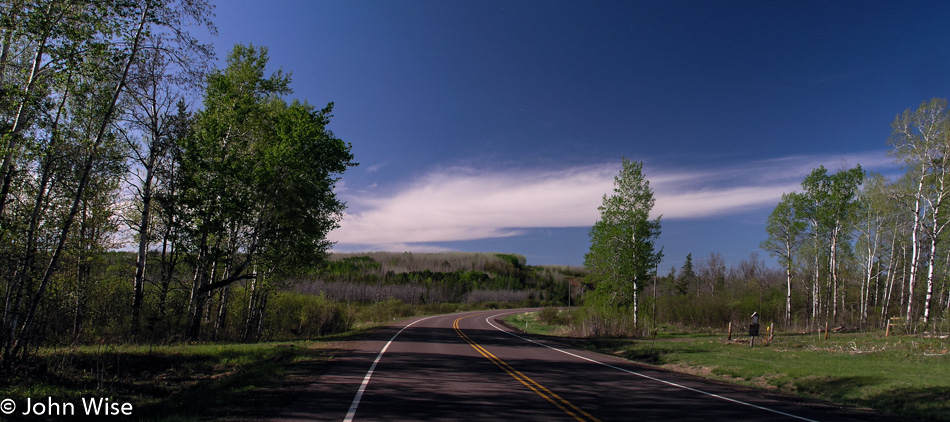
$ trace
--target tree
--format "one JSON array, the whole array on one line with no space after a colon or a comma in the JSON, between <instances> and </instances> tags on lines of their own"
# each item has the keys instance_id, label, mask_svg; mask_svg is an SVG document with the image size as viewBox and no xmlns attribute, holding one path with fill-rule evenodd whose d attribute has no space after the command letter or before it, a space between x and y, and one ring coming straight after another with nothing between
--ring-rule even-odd
<instances>
[{"instance_id":1,"label":"tree","mask_svg":"<svg viewBox=\"0 0 950 422\"><path fill-rule=\"evenodd\" d=\"M947 182L950 157L947 153L950 148L950 113L946 99L935 98L924 102L915 110L907 109L892 122L892 134L888 141L893 147L891 154L903 163L909 174L914 177L916 189L902 201L913 216L910 271L906 312L906 323L910 326L913 313L913 294L919 277L917 273L923 253L921 234L928 235L930 240L926 298L924 304L924 324L929 323L934 280L934 267L936 263L938 240L941 232L946 228L948 221L941 211L943 204L950 192Z\"/></svg>"},{"instance_id":2,"label":"tree","mask_svg":"<svg viewBox=\"0 0 950 422\"><path fill-rule=\"evenodd\" d=\"M655 202L652 190L642 171L642 163L623 158L621 171L614 181L613 195L604 195L602 205L598 208L601 217L590 230L591 248L585 258L585 265L590 271L589 277L594 286L597 299L606 310L633 306L633 323L636 328L638 307L637 295L662 258L662 251L655 251L655 243L660 234L660 216L650 220L650 214Z\"/></svg>"},{"instance_id":3,"label":"tree","mask_svg":"<svg viewBox=\"0 0 950 422\"><path fill-rule=\"evenodd\" d=\"M692 254L689 253L682 267L677 281L675 287L677 294L682 295L688 294L691 288L696 284L697 276L693 267Z\"/></svg>"},{"instance_id":4,"label":"tree","mask_svg":"<svg viewBox=\"0 0 950 422\"><path fill-rule=\"evenodd\" d=\"M877 276L881 274L878 256L883 247L882 243L889 210L887 205L890 186L884 176L878 174L874 174L869 177L868 182L858 196L859 214L857 249L862 256L864 267L864 276L862 281L860 311L860 319L862 323L867 323L871 301L871 288L872 280L875 276L874 269L878 267Z\"/></svg>"},{"instance_id":5,"label":"tree","mask_svg":"<svg viewBox=\"0 0 950 422\"><path fill-rule=\"evenodd\" d=\"M149 46L135 64L135 76L129 85L129 101L123 134L131 152L131 180L127 183L134 194L135 208L128 224L138 238L138 244L131 313L133 336L139 333L141 311L143 306L148 248L152 244L153 202L156 188L162 168L173 165L171 153L178 139L175 135L176 123L185 112L184 97L194 75L201 75L206 63L210 57L210 51L198 48L176 47L158 33L149 39Z\"/></svg>"},{"instance_id":6,"label":"tree","mask_svg":"<svg viewBox=\"0 0 950 422\"><path fill-rule=\"evenodd\" d=\"M840 259L839 255L842 245L849 246L858 210L860 205L856 199L860 187L864 180L865 174L862 167L858 165L852 169L839 171L830 177L830 183L829 208L826 215L830 229L830 255L829 270L831 274L832 286L832 321L837 323L839 290L839 263Z\"/></svg>"},{"instance_id":7,"label":"tree","mask_svg":"<svg viewBox=\"0 0 950 422\"><path fill-rule=\"evenodd\" d=\"M191 295L189 337L198 337L206 303L214 292L241 280L251 280L251 295L267 293L261 286L271 278L319 265L330 245L326 238L327 233L338 225L344 206L333 192L339 174L354 164L350 145L336 138L327 128L332 110L332 103L320 110L301 102L286 103L282 96L290 93L290 79L279 70L266 78L267 48L237 45L228 57L228 67L209 76L203 111L197 113L194 132L182 145L182 190L180 200L187 220L184 226L185 245L195 271ZM266 297L250 297L250 303L266 304Z\"/></svg>"},{"instance_id":8,"label":"tree","mask_svg":"<svg viewBox=\"0 0 950 422\"><path fill-rule=\"evenodd\" d=\"M703 280L708 285L710 295L714 295L716 291L723 288L725 284L726 269L725 260L721 253L715 252L710 252L709 256L701 262L699 272L699 278Z\"/></svg>"},{"instance_id":9,"label":"tree","mask_svg":"<svg viewBox=\"0 0 950 422\"><path fill-rule=\"evenodd\" d=\"M837 319L839 290L839 252L843 243L847 243L851 233L849 229L854 220L857 208L856 196L858 188L863 181L864 173L859 165L852 169L840 171L830 176L823 165L814 170L801 182L804 190L800 208L805 211L806 218L811 222L816 249L818 249L821 237L825 237L829 254L828 267L831 295L831 306L827 309L833 322ZM816 254L815 305L815 310L817 313L817 296L819 267Z\"/></svg>"},{"instance_id":10,"label":"tree","mask_svg":"<svg viewBox=\"0 0 950 422\"><path fill-rule=\"evenodd\" d=\"M806 228L806 224L796 208L796 203L801 203L802 199L795 193L783 194L782 199L769 216L767 222L766 230L768 234L768 239L762 243L760 247L776 257L785 269L786 277L786 304L785 319L786 327L791 321L791 308L792 282L795 251L802 235Z\"/></svg>"}]
</instances>

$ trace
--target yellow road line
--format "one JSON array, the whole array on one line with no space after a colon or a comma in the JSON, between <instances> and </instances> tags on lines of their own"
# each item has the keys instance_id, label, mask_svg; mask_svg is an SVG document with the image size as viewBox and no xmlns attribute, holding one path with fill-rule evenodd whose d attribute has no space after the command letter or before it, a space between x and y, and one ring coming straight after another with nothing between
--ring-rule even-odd
<instances>
[{"instance_id":1,"label":"yellow road line","mask_svg":"<svg viewBox=\"0 0 950 422\"><path fill-rule=\"evenodd\" d=\"M461 330L459 326L460 320L474 316L479 316L485 314L478 314L459 318L454 321L453 327L459 336L467 342L484 357L534 392L577 420L583 422L589 420L595 422L600 422L600 420L563 398L549 390L534 380L515 369L505 362L474 341Z\"/></svg>"}]
</instances>

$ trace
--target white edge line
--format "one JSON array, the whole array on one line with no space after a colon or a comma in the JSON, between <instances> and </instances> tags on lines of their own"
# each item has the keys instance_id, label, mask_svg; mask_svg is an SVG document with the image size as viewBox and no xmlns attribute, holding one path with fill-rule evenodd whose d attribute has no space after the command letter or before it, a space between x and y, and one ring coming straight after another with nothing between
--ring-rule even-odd
<instances>
[{"instance_id":1,"label":"white edge line","mask_svg":"<svg viewBox=\"0 0 950 422\"><path fill-rule=\"evenodd\" d=\"M557 351L564 354L620 371L676 387L734 403L747 406L758 409L809 422L818 422L814 420L749 403L712 393L664 380L616 366L602 362L547 345L525 337L520 336L497 326L490 320L505 313L501 313L490 316L486 318L486 322L497 330L526 341Z\"/></svg>"},{"instance_id":2,"label":"white edge line","mask_svg":"<svg viewBox=\"0 0 950 422\"><path fill-rule=\"evenodd\" d=\"M379 353L364 377L361 384L345 417L344 422L352 422L366 388L372 376L377 365L390 345L392 344L398 335L411 326L426 319L432 318L432 316L416 320L400 329L384 346Z\"/></svg>"}]
</instances>

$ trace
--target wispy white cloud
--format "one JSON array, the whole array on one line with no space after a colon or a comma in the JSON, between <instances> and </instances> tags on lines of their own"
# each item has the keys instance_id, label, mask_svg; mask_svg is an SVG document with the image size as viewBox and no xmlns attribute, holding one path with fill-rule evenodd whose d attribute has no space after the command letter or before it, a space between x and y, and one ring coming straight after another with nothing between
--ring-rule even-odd
<instances>
[{"instance_id":1,"label":"wispy white cloud","mask_svg":"<svg viewBox=\"0 0 950 422\"><path fill-rule=\"evenodd\" d=\"M341 228L332 233L332 238L342 243L388 245L392 244L465 240L513 236L522 233L522 228L583 226L595 220L601 196L610 189L617 168L614 164L570 169L562 171L529 171L513 170L489 172L465 168L453 168L430 173L409 186L389 196L357 196L346 198L352 210L346 215Z\"/></svg>"},{"instance_id":2,"label":"wispy white cloud","mask_svg":"<svg viewBox=\"0 0 950 422\"><path fill-rule=\"evenodd\" d=\"M566 168L558 171L529 169L484 170L462 167L435 170L386 196L383 188L344 195L350 209L340 227L331 233L331 239L340 243L338 249L435 250L427 243L509 237L521 234L528 228L590 226L595 222L603 195L611 191L619 162L599 165ZM880 171L895 168L893 161L881 151L843 156L796 156L694 169L677 168L648 162L643 169L657 197L653 215L663 215L665 219L690 219L724 215L774 206L783 193L799 190L803 176L821 164L833 171L859 163L867 169Z\"/></svg>"},{"instance_id":3,"label":"wispy white cloud","mask_svg":"<svg viewBox=\"0 0 950 422\"><path fill-rule=\"evenodd\" d=\"M367 167L365 171L368 173L373 173L377 172L383 167L387 165L389 163L383 162L385 163L380 163Z\"/></svg>"}]
</instances>

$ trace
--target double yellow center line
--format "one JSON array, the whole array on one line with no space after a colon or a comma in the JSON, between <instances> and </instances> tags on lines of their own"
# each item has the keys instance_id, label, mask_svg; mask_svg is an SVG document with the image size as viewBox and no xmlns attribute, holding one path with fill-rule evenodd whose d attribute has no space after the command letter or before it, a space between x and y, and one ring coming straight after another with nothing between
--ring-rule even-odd
<instances>
[{"instance_id":1,"label":"double yellow center line","mask_svg":"<svg viewBox=\"0 0 950 422\"><path fill-rule=\"evenodd\" d=\"M459 322L463 319L475 316L480 316L485 314L480 314L457 318L453 323L453 327L458 335L467 342L477 351L483 356L514 378L534 392L560 409L578 421L586 422L587 421L600 422L600 420L556 394L552 392L537 382L512 367L504 361L497 357L466 335L459 327Z\"/></svg>"}]
</instances>

